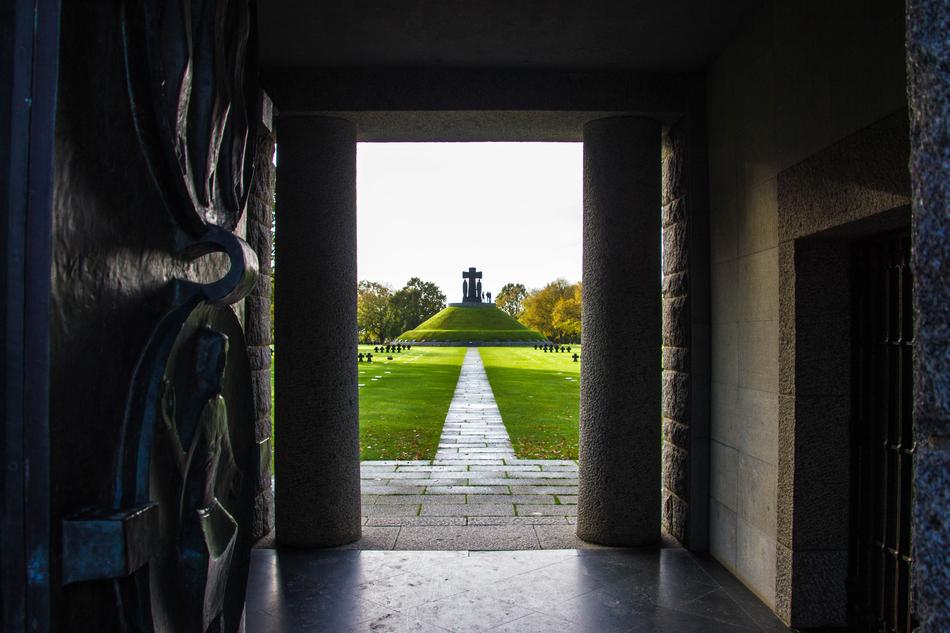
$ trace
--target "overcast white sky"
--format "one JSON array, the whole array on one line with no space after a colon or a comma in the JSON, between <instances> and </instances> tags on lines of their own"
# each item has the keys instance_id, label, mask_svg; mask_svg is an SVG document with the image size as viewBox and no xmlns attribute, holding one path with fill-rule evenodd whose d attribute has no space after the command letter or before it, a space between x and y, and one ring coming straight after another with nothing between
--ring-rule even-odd
<instances>
[{"instance_id":1,"label":"overcast white sky","mask_svg":"<svg viewBox=\"0 0 950 633\"><path fill-rule=\"evenodd\" d=\"M483 272L483 291L495 294L507 282L523 282L530 290L562 276L572 282L581 280L582 143L360 143L357 150L358 266L359 279L386 283L398 290L412 275L438 284L451 303L461 301L463 269L474 266Z\"/></svg>"}]
</instances>

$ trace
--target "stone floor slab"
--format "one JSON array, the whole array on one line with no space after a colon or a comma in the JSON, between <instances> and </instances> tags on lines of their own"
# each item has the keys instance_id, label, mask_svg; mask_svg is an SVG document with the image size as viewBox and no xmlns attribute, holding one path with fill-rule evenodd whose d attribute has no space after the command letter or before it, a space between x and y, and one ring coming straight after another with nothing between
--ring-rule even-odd
<instances>
[{"instance_id":1,"label":"stone floor slab","mask_svg":"<svg viewBox=\"0 0 950 633\"><path fill-rule=\"evenodd\" d=\"M533 526L466 526L462 527L402 527L393 549L406 550L426 549L431 550L517 550L540 549L540 544Z\"/></svg>"},{"instance_id":2,"label":"stone floor slab","mask_svg":"<svg viewBox=\"0 0 950 633\"><path fill-rule=\"evenodd\" d=\"M435 504L422 506L421 516L515 516L515 506L511 504L487 503L469 503L460 505L446 504Z\"/></svg>"},{"instance_id":3,"label":"stone floor slab","mask_svg":"<svg viewBox=\"0 0 950 633\"><path fill-rule=\"evenodd\" d=\"M518 633L590 633L658 631L680 633L779 633L788 631L757 598L718 563L677 548L644 548L640 549L503 551L426 551L256 550L252 552L246 604L246 633L345 633L358 631L435 633L491 630ZM418 528L403 528L401 533L415 530L440 539L452 538L460 528Z\"/></svg>"}]
</instances>

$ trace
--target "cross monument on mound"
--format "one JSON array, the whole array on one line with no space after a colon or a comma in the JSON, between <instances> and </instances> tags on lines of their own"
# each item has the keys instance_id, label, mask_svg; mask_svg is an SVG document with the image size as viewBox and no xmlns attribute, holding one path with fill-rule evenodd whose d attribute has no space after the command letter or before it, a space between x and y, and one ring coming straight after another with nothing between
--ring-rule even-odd
<instances>
[{"instance_id":1,"label":"cross monument on mound","mask_svg":"<svg viewBox=\"0 0 950 633\"><path fill-rule=\"evenodd\" d=\"M475 282L482 278L482 272L476 271L476 267L470 267L467 272L463 270L463 303L481 303L481 281Z\"/></svg>"}]
</instances>

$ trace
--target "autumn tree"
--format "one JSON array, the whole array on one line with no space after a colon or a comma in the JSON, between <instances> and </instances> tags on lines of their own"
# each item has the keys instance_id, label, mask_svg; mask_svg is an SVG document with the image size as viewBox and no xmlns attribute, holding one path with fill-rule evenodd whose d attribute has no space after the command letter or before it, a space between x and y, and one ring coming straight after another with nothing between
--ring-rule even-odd
<instances>
[{"instance_id":1,"label":"autumn tree","mask_svg":"<svg viewBox=\"0 0 950 633\"><path fill-rule=\"evenodd\" d=\"M412 277L404 287L394 293L390 301L391 312L394 324L398 326L396 336L402 332L413 329L424 321L437 313L445 307L446 296L440 291L438 286L431 282L425 282L416 277Z\"/></svg>"},{"instance_id":2,"label":"autumn tree","mask_svg":"<svg viewBox=\"0 0 950 633\"><path fill-rule=\"evenodd\" d=\"M495 305L517 320L524 311L524 301L528 294L524 285L519 283L506 283L495 298Z\"/></svg>"},{"instance_id":3,"label":"autumn tree","mask_svg":"<svg viewBox=\"0 0 950 633\"><path fill-rule=\"evenodd\" d=\"M560 299L569 299L574 295L573 286L563 278L559 278L543 287L528 294L524 301L524 312L519 320L527 326L540 332L552 340L559 340L561 333L554 325L553 318L554 309Z\"/></svg>"},{"instance_id":4,"label":"autumn tree","mask_svg":"<svg viewBox=\"0 0 950 633\"><path fill-rule=\"evenodd\" d=\"M393 291L388 285L365 280L359 282L357 298L357 322L360 339L364 341L383 340L392 336L392 324L393 320L390 307Z\"/></svg>"},{"instance_id":5,"label":"autumn tree","mask_svg":"<svg viewBox=\"0 0 950 633\"><path fill-rule=\"evenodd\" d=\"M582 295L582 287L580 282L571 286L571 296L563 296L556 301L552 311L551 320L553 329L559 333L559 338L578 342L581 333Z\"/></svg>"}]
</instances>

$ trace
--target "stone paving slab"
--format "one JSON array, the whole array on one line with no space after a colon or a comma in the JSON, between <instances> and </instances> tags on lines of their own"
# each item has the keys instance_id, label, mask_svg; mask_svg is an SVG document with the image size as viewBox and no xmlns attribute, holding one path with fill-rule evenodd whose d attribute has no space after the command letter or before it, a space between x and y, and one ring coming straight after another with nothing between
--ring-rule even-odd
<instances>
[{"instance_id":1,"label":"stone paving slab","mask_svg":"<svg viewBox=\"0 0 950 633\"><path fill-rule=\"evenodd\" d=\"M571 505L542 505L516 504L516 511L518 516L576 516L576 507Z\"/></svg>"},{"instance_id":2,"label":"stone paving slab","mask_svg":"<svg viewBox=\"0 0 950 633\"><path fill-rule=\"evenodd\" d=\"M509 493L507 486L499 485L448 485L446 486L433 486L427 487L427 494L467 494L471 495L492 494L505 494Z\"/></svg>"},{"instance_id":3,"label":"stone paving slab","mask_svg":"<svg viewBox=\"0 0 950 633\"><path fill-rule=\"evenodd\" d=\"M569 486L523 486L513 485L511 489L512 494L527 494L560 495L577 495L577 485Z\"/></svg>"},{"instance_id":4,"label":"stone paving slab","mask_svg":"<svg viewBox=\"0 0 950 633\"><path fill-rule=\"evenodd\" d=\"M377 515L396 516L400 515L405 516L415 516L419 515L420 509L420 504L410 504L398 505L395 504L391 505L375 505L363 506L361 511L363 516L372 516Z\"/></svg>"},{"instance_id":5,"label":"stone paving slab","mask_svg":"<svg viewBox=\"0 0 950 633\"><path fill-rule=\"evenodd\" d=\"M514 517L504 516L506 517L467 517L467 525L550 525L552 524L563 525L568 523L566 517L555 516L533 517L514 516Z\"/></svg>"},{"instance_id":6,"label":"stone paving slab","mask_svg":"<svg viewBox=\"0 0 950 633\"><path fill-rule=\"evenodd\" d=\"M447 504L441 504L423 505L421 515L424 516L514 516L516 513L514 504L486 503L472 503L459 505Z\"/></svg>"},{"instance_id":7,"label":"stone paving slab","mask_svg":"<svg viewBox=\"0 0 950 633\"><path fill-rule=\"evenodd\" d=\"M540 544L534 526L493 525L489 526L426 527L404 527L400 529L392 549L407 550L427 549L432 550L511 550L540 549Z\"/></svg>"},{"instance_id":8,"label":"stone paving slab","mask_svg":"<svg viewBox=\"0 0 950 633\"><path fill-rule=\"evenodd\" d=\"M370 526L380 526L378 527L391 526L399 527L406 526L459 526L466 525L467 521L465 517L435 517L431 516L417 517L393 516L373 516L368 518L365 525Z\"/></svg>"},{"instance_id":9,"label":"stone paving slab","mask_svg":"<svg viewBox=\"0 0 950 633\"><path fill-rule=\"evenodd\" d=\"M562 478L542 480L520 478L516 475L505 478L482 478L477 480L479 485L497 485L520 486L567 486L576 485L576 478Z\"/></svg>"},{"instance_id":10,"label":"stone paving slab","mask_svg":"<svg viewBox=\"0 0 950 633\"><path fill-rule=\"evenodd\" d=\"M424 503L429 504L461 504L466 502L466 495L378 495L375 504L381 505L420 504Z\"/></svg>"}]
</instances>

